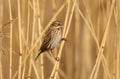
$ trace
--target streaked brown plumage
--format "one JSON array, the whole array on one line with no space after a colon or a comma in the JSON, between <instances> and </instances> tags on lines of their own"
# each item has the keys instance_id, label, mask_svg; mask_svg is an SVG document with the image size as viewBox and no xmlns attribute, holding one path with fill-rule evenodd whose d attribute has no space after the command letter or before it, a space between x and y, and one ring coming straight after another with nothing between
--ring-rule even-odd
<instances>
[{"instance_id":1,"label":"streaked brown plumage","mask_svg":"<svg viewBox=\"0 0 120 79\"><path fill-rule=\"evenodd\" d=\"M35 60L37 60L37 59L41 53L44 53L42 52L50 50L56 47L59 43L61 39L61 36L62 32L61 31L63 26L60 21L54 21L51 25L49 29L47 31L43 40L42 44L40 48L40 51L36 57Z\"/></svg>"}]
</instances>

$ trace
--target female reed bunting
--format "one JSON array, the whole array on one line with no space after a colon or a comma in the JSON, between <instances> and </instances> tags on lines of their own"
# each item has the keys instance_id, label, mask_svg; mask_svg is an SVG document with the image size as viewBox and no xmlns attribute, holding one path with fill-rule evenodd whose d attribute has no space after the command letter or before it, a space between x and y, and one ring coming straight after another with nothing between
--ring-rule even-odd
<instances>
[{"instance_id":1,"label":"female reed bunting","mask_svg":"<svg viewBox=\"0 0 120 79\"><path fill-rule=\"evenodd\" d=\"M57 46L61 40L62 38L62 30L63 26L61 22L59 21L54 21L51 25L49 29L47 31L44 38L43 37L43 41L39 50L40 51L36 57L35 60L37 60L37 59L40 55L42 53L46 51L51 50Z\"/></svg>"}]
</instances>

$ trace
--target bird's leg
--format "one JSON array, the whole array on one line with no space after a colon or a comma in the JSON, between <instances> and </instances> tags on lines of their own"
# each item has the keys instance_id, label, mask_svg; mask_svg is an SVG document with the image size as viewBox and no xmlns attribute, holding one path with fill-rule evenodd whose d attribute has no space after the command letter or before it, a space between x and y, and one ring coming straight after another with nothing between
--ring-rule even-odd
<instances>
[{"instance_id":1,"label":"bird's leg","mask_svg":"<svg viewBox=\"0 0 120 79\"><path fill-rule=\"evenodd\" d=\"M62 38L61 41L67 41L66 38Z\"/></svg>"},{"instance_id":2,"label":"bird's leg","mask_svg":"<svg viewBox=\"0 0 120 79\"><path fill-rule=\"evenodd\" d=\"M53 57L54 58L56 57L51 53L53 53L53 49L50 49L49 51L49 55Z\"/></svg>"},{"instance_id":3,"label":"bird's leg","mask_svg":"<svg viewBox=\"0 0 120 79\"><path fill-rule=\"evenodd\" d=\"M59 57L55 57L56 62L57 61L60 61L60 58Z\"/></svg>"},{"instance_id":4,"label":"bird's leg","mask_svg":"<svg viewBox=\"0 0 120 79\"><path fill-rule=\"evenodd\" d=\"M58 57L56 57L52 54L53 50L52 48L49 52L49 55L53 57L56 61L59 61L61 59Z\"/></svg>"},{"instance_id":5,"label":"bird's leg","mask_svg":"<svg viewBox=\"0 0 120 79\"><path fill-rule=\"evenodd\" d=\"M54 59L55 59L54 55L52 54L53 50L52 49L48 51L49 55Z\"/></svg>"},{"instance_id":6,"label":"bird's leg","mask_svg":"<svg viewBox=\"0 0 120 79\"><path fill-rule=\"evenodd\" d=\"M52 56L53 56L52 53L52 48L49 52L48 50L49 55Z\"/></svg>"}]
</instances>

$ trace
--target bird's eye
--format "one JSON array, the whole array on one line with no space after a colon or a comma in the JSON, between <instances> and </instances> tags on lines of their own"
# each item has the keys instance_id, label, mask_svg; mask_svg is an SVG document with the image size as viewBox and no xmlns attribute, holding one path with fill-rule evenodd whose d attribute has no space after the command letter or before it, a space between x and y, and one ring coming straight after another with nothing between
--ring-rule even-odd
<instances>
[{"instance_id":1,"label":"bird's eye","mask_svg":"<svg viewBox=\"0 0 120 79\"><path fill-rule=\"evenodd\" d=\"M60 24L57 25L60 26Z\"/></svg>"}]
</instances>

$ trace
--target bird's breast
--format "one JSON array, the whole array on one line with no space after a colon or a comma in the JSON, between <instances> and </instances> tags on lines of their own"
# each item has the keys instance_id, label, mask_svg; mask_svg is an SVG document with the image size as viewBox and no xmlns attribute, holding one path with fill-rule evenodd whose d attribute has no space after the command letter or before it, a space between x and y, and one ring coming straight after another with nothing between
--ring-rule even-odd
<instances>
[{"instance_id":1,"label":"bird's breast","mask_svg":"<svg viewBox=\"0 0 120 79\"><path fill-rule=\"evenodd\" d=\"M61 32L58 32L57 34L56 32L56 35L54 35L52 40L54 41L51 43L51 49L57 46L59 43L61 39Z\"/></svg>"}]
</instances>

